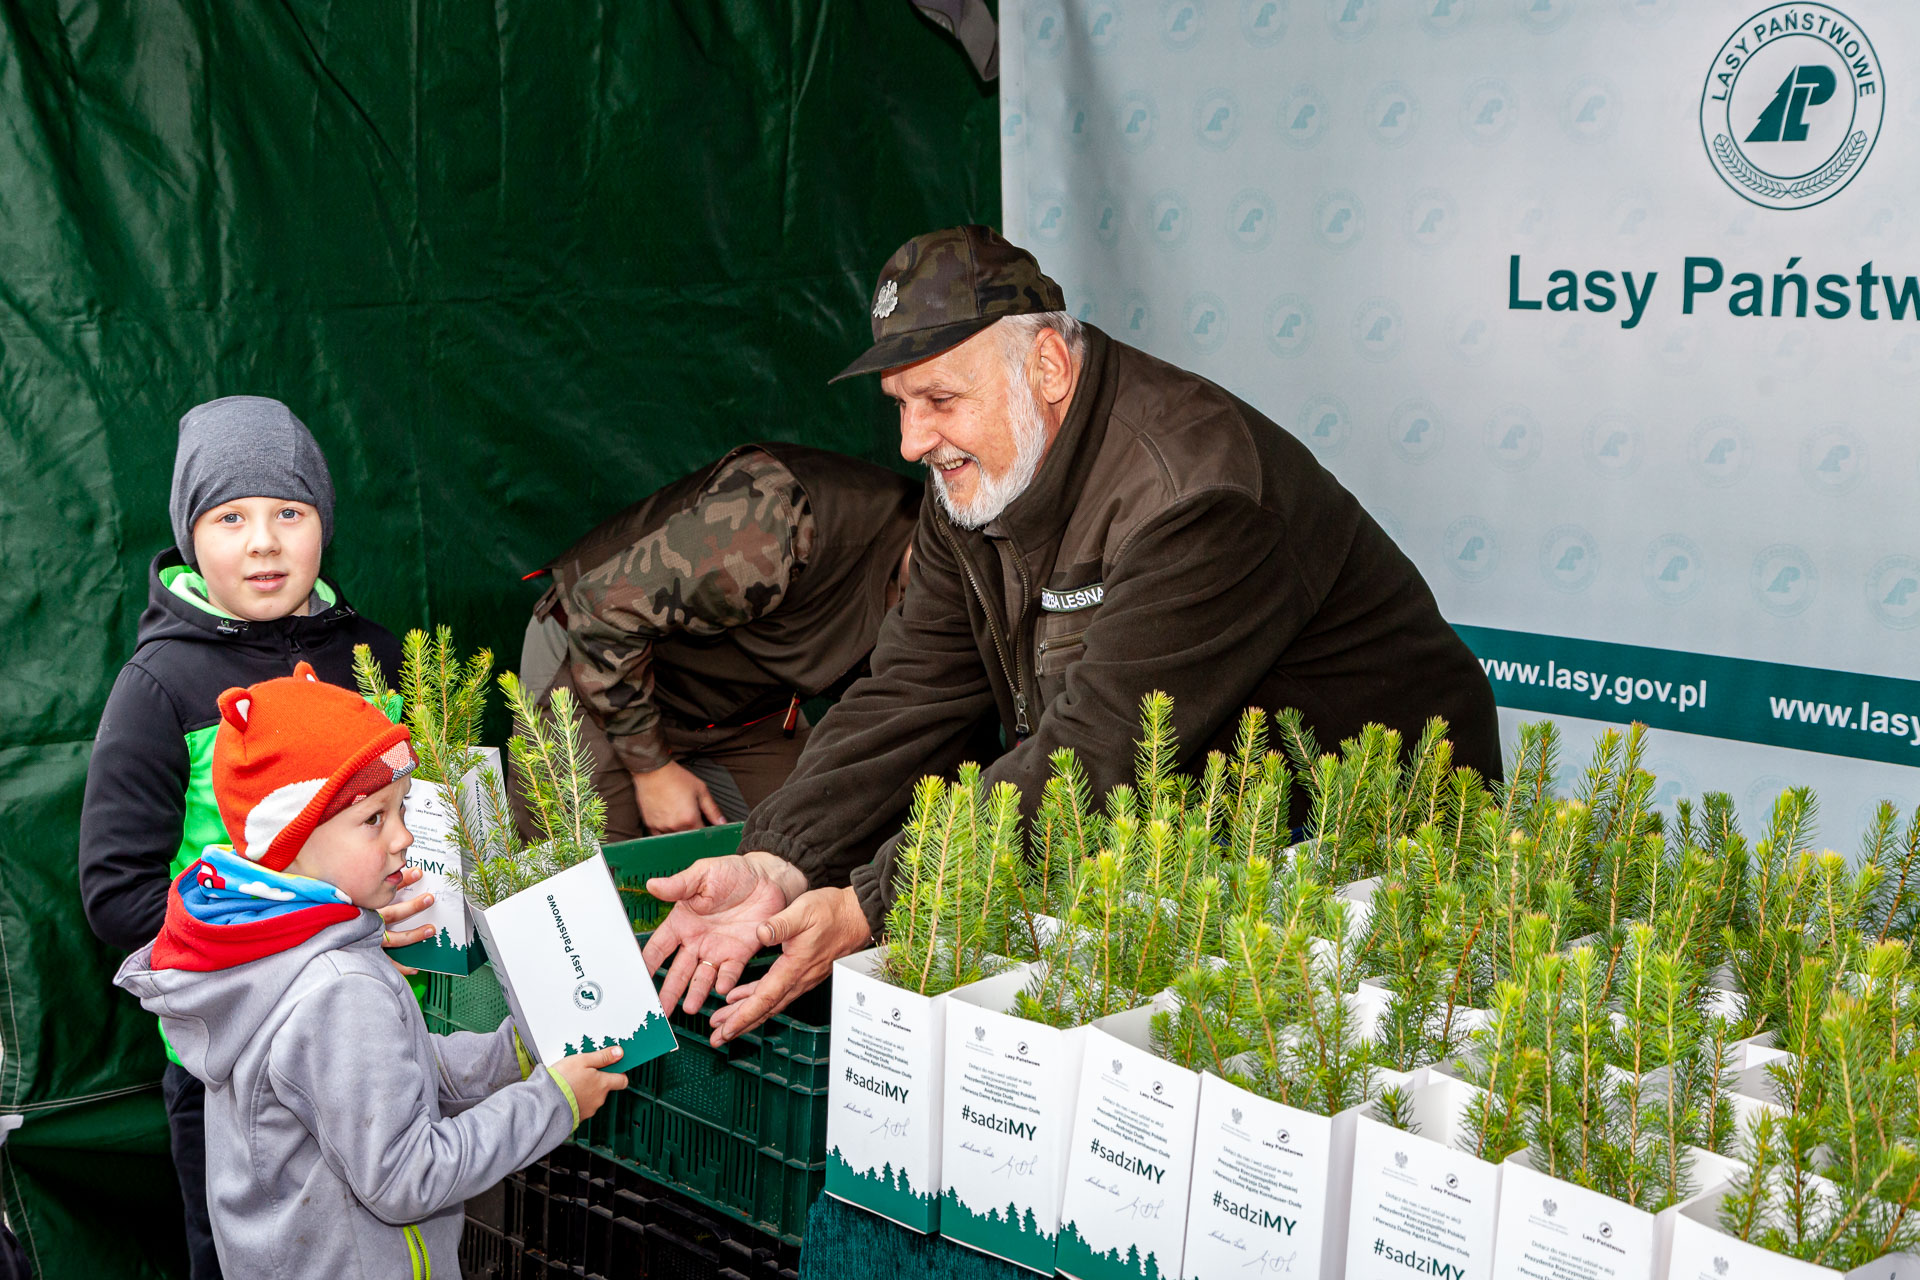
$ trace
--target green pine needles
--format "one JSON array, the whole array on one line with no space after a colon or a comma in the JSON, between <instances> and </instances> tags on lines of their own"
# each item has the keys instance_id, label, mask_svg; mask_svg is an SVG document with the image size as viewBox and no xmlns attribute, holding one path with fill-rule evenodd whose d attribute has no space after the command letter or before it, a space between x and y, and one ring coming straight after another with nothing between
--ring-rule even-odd
<instances>
[{"instance_id":1,"label":"green pine needles","mask_svg":"<svg viewBox=\"0 0 1920 1280\"><path fill-rule=\"evenodd\" d=\"M1233 903L1224 931L1224 960L1202 959L1179 975L1174 984L1175 1007L1155 1014L1154 1041L1157 1052L1182 1066L1215 1074L1259 1095L1315 1114L1330 1115L1375 1096L1376 1062L1351 993L1358 981L1347 919L1350 904L1331 897L1298 859L1277 875L1267 857L1258 855L1236 869Z\"/></svg>"},{"instance_id":2,"label":"green pine needles","mask_svg":"<svg viewBox=\"0 0 1920 1280\"><path fill-rule=\"evenodd\" d=\"M418 761L417 779L441 787L451 809L452 837L468 870L459 878L462 890L474 906L485 909L597 853L605 825L605 803L592 785L594 763L579 735L577 713L570 690L556 690L544 712L535 706L513 673L501 673L497 681L514 716L516 731L506 751L540 839L530 844L521 838L500 777L490 770L480 774L472 790L451 786L475 770L482 758L476 746L486 701L493 656L484 649L463 660L454 646L450 627L441 626L431 635L417 628L405 635L398 693L391 689L367 645L354 649L354 671L362 695L408 725Z\"/></svg>"},{"instance_id":3,"label":"green pine needles","mask_svg":"<svg viewBox=\"0 0 1920 1280\"><path fill-rule=\"evenodd\" d=\"M920 781L895 860L896 895L886 921L887 950L878 975L893 985L929 997L978 980L1006 966L1008 953L1036 943L1020 827L1019 792L1010 782L983 788L978 764L963 764L954 784L929 775Z\"/></svg>"},{"instance_id":4,"label":"green pine needles","mask_svg":"<svg viewBox=\"0 0 1920 1280\"><path fill-rule=\"evenodd\" d=\"M523 841L498 778L490 773L483 777L475 803L461 795L455 834L470 867L460 886L474 907L484 910L598 853L606 822L605 803L593 786L594 762L579 734L577 709L570 690L554 689L544 710L535 705L515 675L506 672L497 681L513 714L516 729L506 752L539 839L531 843Z\"/></svg>"},{"instance_id":5,"label":"green pine needles","mask_svg":"<svg viewBox=\"0 0 1920 1280\"><path fill-rule=\"evenodd\" d=\"M1180 757L1171 699L1158 691L1143 698L1134 783L1113 788L1100 812L1093 812L1085 776L1069 752L1058 754L1039 809L1035 875L1027 900L1045 903L1054 923L1038 951L1035 973L1015 1005L1019 1017L1066 1028L1144 1004L1207 956L1221 955L1227 922L1220 898L1232 866L1283 856L1289 837L1288 808L1292 778L1280 753L1269 750L1266 713L1249 709L1239 723L1232 754L1211 752L1196 781L1176 771Z\"/></svg>"},{"instance_id":6,"label":"green pine needles","mask_svg":"<svg viewBox=\"0 0 1920 1280\"><path fill-rule=\"evenodd\" d=\"M1782 1030L1793 1055L1768 1069L1784 1114L1763 1111L1739 1145L1746 1168L1720 1206L1721 1229L1776 1252L1837 1270L1852 1269L1889 1254L1920 1249L1920 1037L1916 1037L1915 1009L1920 993L1907 942L1887 940L1855 954L1855 970L1834 972L1824 956L1805 959L1788 994Z\"/></svg>"},{"instance_id":7,"label":"green pine needles","mask_svg":"<svg viewBox=\"0 0 1920 1280\"><path fill-rule=\"evenodd\" d=\"M1699 1152L1744 1158L1750 1170L1722 1201L1723 1229L1783 1254L1841 1269L1920 1245L1920 973L1909 955L1920 912L1920 815L1879 807L1854 859L1814 847L1816 797L1790 788L1751 841L1720 792L1657 809L1644 726L1600 734L1584 767L1568 767L1552 723L1523 725L1502 783L1454 764L1444 722L1432 721L1412 744L1375 725L1324 753L1297 713L1245 712L1231 748L1193 762L1179 747L1169 698L1143 698L1132 780L1097 796L1079 759L1060 750L1028 820L1019 793L968 765L951 781L923 779L899 847L883 974L900 987L935 995L1021 960L1032 964L1014 1013L1062 1029L1153 1002L1153 1048L1166 1059L1322 1116L1371 1101L1376 1115L1406 1128L1412 1109L1394 1075L1434 1065L1479 1087L1462 1125L1468 1149L1491 1161L1525 1150L1535 1169L1655 1213L1700 1192ZM1768 1069L1774 1096L1755 1125L1735 1124L1736 1042L1764 1031L1790 1055Z\"/></svg>"},{"instance_id":8,"label":"green pine needles","mask_svg":"<svg viewBox=\"0 0 1920 1280\"><path fill-rule=\"evenodd\" d=\"M355 646L352 666L360 693L394 719L406 722L419 763L416 778L436 785L456 782L481 762L476 750L493 661L490 651L482 649L463 661L453 645L451 628L442 624L431 636L421 628L409 631L403 639L399 692L391 690L368 645ZM395 715L396 697L401 714Z\"/></svg>"},{"instance_id":9,"label":"green pine needles","mask_svg":"<svg viewBox=\"0 0 1920 1280\"><path fill-rule=\"evenodd\" d=\"M1585 943L1566 951L1548 950L1549 923L1536 915L1523 937L1524 965L1519 975L1500 984L1488 1026L1476 1035L1462 1074L1485 1091L1464 1122L1476 1154L1495 1161L1526 1147L1539 1171L1603 1193L1646 1212L1657 1212L1702 1190L1693 1177L1693 1149L1730 1152L1733 1135L1730 1089L1731 1023L1705 1012L1699 983L1683 946L1667 946L1650 925L1632 925L1615 993L1608 994L1609 953Z\"/></svg>"}]
</instances>

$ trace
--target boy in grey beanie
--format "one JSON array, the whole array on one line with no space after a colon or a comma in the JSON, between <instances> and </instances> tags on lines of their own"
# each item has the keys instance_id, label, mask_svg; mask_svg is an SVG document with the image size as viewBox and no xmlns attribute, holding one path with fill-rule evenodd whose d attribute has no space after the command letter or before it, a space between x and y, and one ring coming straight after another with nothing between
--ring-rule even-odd
<instances>
[{"instance_id":1,"label":"boy in grey beanie","mask_svg":"<svg viewBox=\"0 0 1920 1280\"><path fill-rule=\"evenodd\" d=\"M391 633L359 615L320 573L321 554L333 531L333 490L324 457L310 432L285 404L262 396L233 396L198 405L182 417L169 511L175 543L154 558L135 651L117 678L101 719L89 767L81 820L78 879L88 921L103 942L123 953L139 950L159 933L170 883L210 845L227 840L211 789L210 754L223 690L290 674L297 660L309 662L321 680L351 689L353 646L368 643L390 681L396 679L401 647ZM217 1280L220 1274L207 1211L203 1088L168 1047L169 1064L162 1081L174 1158L186 1211L191 1280ZM429 930L398 923L432 902L429 894L384 909L387 947L420 941Z\"/></svg>"},{"instance_id":2,"label":"boy in grey beanie","mask_svg":"<svg viewBox=\"0 0 1920 1280\"><path fill-rule=\"evenodd\" d=\"M182 416L168 509L177 546L187 565L198 567L193 542L193 525L210 510L234 498L260 495L301 501L317 508L324 547L332 537L334 495L327 464L312 434L284 403L266 397L243 395L219 398L194 407Z\"/></svg>"}]
</instances>

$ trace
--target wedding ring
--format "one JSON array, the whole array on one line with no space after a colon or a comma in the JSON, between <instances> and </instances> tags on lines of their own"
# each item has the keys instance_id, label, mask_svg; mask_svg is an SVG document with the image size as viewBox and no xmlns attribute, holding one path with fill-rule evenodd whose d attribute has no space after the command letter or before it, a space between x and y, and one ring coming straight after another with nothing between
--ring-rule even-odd
<instances>
[{"instance_id":1,"label":"wedding ring","mask_svg":"<svg viewBox=\"0 0 1920 1280\"><path fill-rule=\"evenodd\" d=\"M705 965L718 968L709 960L704 960L704 959L698 962L699 965Z\"/></svg>"}]
</instances>

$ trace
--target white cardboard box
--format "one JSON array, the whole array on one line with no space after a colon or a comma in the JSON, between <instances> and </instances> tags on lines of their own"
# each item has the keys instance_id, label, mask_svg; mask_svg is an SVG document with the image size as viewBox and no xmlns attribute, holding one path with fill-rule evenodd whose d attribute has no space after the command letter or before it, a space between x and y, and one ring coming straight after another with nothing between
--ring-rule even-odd
<instances>
[{"instance_id":1,"label":"white cardboard box","mask_svg":"<svg viewBox=\"0 0 1920 1280\"><path fill-rule=\"evenodd\" d=\"M1541 1172L1534 1167L1530 1149L1509 1156L1503 1167L1493 1280L1539 1280L1543 1277L1576 1276L1584 1280L1660 1280L1665 1275L1679 1204L1655 1214L1640 1210L1604 1194ZM1688 1197L1721 1185L1739 1169L1734 1161L1694 1147L1691 1151L1692 1183Z\"/></svg>"},{"instance_id":2,"label":"white cardboard box","mask_svg":"<svg viewBox=\"0 0 1920 1280\"><path fill-rule=\"evenodd\" d=\"M403 821L414 838L407 862L422 869L422 879L395 896L396 903L430 892L435 904L405 922L406 928L429 925L436 931L428 940L391 950L388 955L398 963L430 972L467 976L484 960L484 947L474 946L475 936L459 878L469 869L453 838L454 792L465 793L472 811L478 811L477 798L484 775L500 776L500 749L481 747L482 762L452 785L413 781L403 802Z\"/></svg>"},{"instance_id":3,"label":"white cardboard box","mask_svg":"<svg viewBox=\"0 0 1920 1280\"><path fill-rule=\"evenodd\" d=\"M1362 1104L1327 1117L1266 1099L1210 1074L1202 1078L1196 1134L1194 1170L1182 1275L1189 1280L1272 1274L1336 1280L1344 1274L1355 1142L1359 1118L1372 1104ZM1382 1070L1379 1084L1410 1087L1424 1082L1424 1072L1407 1075Z\"/></svg>"},{"instance_id":4,"label":"white cardboard box","mask_svg":"<svg viewBox=\"0 0 1920 1280\"><path fill-rule=\"evenodd\" d=\"M1344 1273L1351 1280L1406 1280L1410 1273L1440 1280L1479 1280L1491 1271L1502 1169L1457 1147L1463 1132L1459 1115L1481 1091L1450 1077L1435 1075L1412 1093L1412 1111L1419 1133L1405 1133L1364 1114L1358 1119L1355 1136L1351 1202Z\"/></svg>"},{"instance_id":5,"label":"white cardboard box","mask_svg":"<svg viewBox=\"0 0 1920 1280\"><path fill-rule=\"evenodd\" d=\"M1087 1028L1058 1029L1017 1018L1009 1012L1028 975L1020 972L996 976L947 994L942 1130L940 1235L1047 1276L1053 1274L1076 1094Z\"/></svg>"},{"instance_id":6,"label":"white cardboard box","mask_svg":"<svg viewBox=\"0 0 1920 1280\"><path fill-rule=\"evenodd\" d=\"M1737 1071L1779 1060L1790 1056L1786 1051L1777 1047L1777 1037L1770 1031L1731 1042L1729 1048L1732 1054L1731 1068Z\"/></svg>"},{"instance_id":7,"label":"white cardboard box","mask_svg":"<svg viewBox=\"0 0 1920 1280\"><path fill-rule=\"evenodd\" d=\"M1792 1055L1768 1044L1746 1047L1743 1057L1747 1065L1738 1067L1732 1074L1732 1084L1728 1099L1734 1118L1736 1132L1744 1136L1753 1128L1762 1113L1785 1116L1787 1110L1781 1101L1773 1070L1791 1059Z\"/></svg>"},{"instance_id":8,"label":"white cardboard box","mask_svg":"<svg viewBox=\"0 0 1920 1280\"><path fill-rule=\"evenodd\" d=\"M929 998L894 986L875 976L886 949L875 948L840 959L834 965L830 1038L832 1072L829 1090L825 1192L922 1234L938 1230L946 993Z\"/></svg>"},{"instance_id":9,"label":"white cardboard box","mask_svg":"<svg viewBox=\"0 0 1920 1280\"><path fill-rule=\"evenodd\" d=\"M1348 940L1356 945L1364 940L1369 930L1373 908L1372 900L1384 877L1375 876L1345 884L1334 891L1335 898L1348 904L1347 913L1347 928Z\"/></svg>"},{"instance_id":10,"label":"white cardboard box","mask_svg":"<svg viewBox=\"0 0 1920 1280\"><path fill-rule=\"evenodd\" d=\"M1088 1028L1078 1090L1056 1262L1057 1270L1078 1280L1137 1280L1141 1275L1179 1276L1194 1155L1194 1131L1201 1080L1199 1075L1151 1052L1151 1020L1163 1002L1099 1019Z\"/></svg>"},{"instance_id":11,"label":"white cardboard box","mask_svg":"<svg viewBox=\"0 0 1920 1280\"><path fill-rule=\"evenodd\" d=\"M674 1049L675 1041L603 855L596 855L474 915L522 1038L537 1061L549 1066L574 1053L620 1044L625 1053L609 1070L624 1072Z\"/></svg>"},{"instance_id":12,"label":"white cardboard box","mask_svg":"<svg viewBox=\"0 0 1920 1280\"><path fill-rule=\"evenodd\" d=\"M1920 1280L1920 1254L1894 1254L1844 1272L1777 1254L1722 1232L1717 1224L1719 1206L1726 1193L1725 1186L1681 1205L1675 1223L1672 1258L1664 1280Z\"/></svg>"}]
</instances>

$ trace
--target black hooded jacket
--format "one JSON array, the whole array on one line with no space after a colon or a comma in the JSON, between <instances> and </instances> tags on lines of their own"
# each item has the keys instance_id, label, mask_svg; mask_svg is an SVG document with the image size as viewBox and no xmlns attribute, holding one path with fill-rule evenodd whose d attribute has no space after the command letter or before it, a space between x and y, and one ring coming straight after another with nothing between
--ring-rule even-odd
<instances>
[{"instance_id":1,"label":"black hooded jacket","mask_svg":"<svg viewBox=\"0 0 1920 1280\"><path fill-rule=\"evenodd\" d=\"M213 736L219 720L217 698L226 689L291 674L297 661L308 661L322 680L352 689L352 650L366 642L392 681L397 672L401 646L390 632L357 614L331 582L317 584L316 593L333 601L313 615L254 622L222 617L172 592L166 580L186 569L177 548L157 555L150 570L149 602L138 624L137 647L114 683L101 718L88 771L80 826L79 883L88 922L102 941L129 953L155 938L164 917L166 891L174 875L207 844L227 840L212 798L209 769Z\"/></svg>"}]
</instances>

